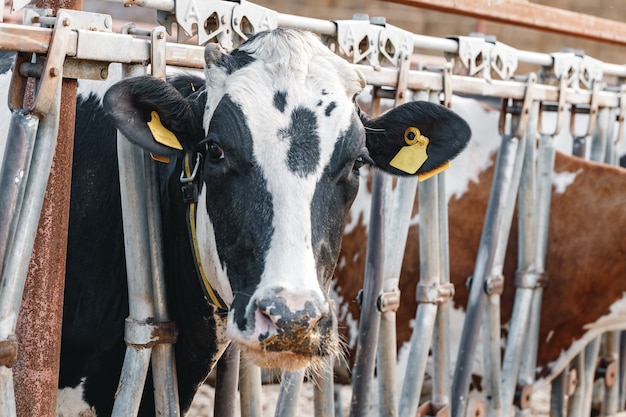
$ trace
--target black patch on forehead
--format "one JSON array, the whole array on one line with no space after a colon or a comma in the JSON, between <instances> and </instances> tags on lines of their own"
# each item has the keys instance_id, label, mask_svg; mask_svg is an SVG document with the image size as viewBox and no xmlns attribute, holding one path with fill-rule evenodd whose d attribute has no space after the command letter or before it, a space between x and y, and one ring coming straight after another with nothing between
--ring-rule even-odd
<instances>
[{"instance_id":1,"label":"black patch on forehead","mask_svg":"<svg viewBox=\"0 0 626 417\"><path fill-rule=\"evenodd\" d=\"M334 109L336 108L336 103L334 102L332 102L326 107L325 112L325 116L329 117Z\"/></svg>"},{"instance_id":2,"label":"black patch on forehead","mask_svg":"<svg viewBox=\"0 0 626 417\"><path fill-rule=\"evenodd\" d=\"M230 54L224 54L217 60L216 65L221 68L223 68L228 75L229 75L242 68L250 64L257 59L248 52L236 49Z\"/></svg>"},{"instance_id":3,"label":"black patch on forehead","mask_svg":"<svg viewBox=\"0 0 626 417\"><path fill-rule=\"evenodd\" d=\"M282 114L285 110L286 104L286 95L287 93L283 91L276 91L273 98L273 103L274 107L280 111Z\"/></svg>"},{"instance_id":4,"label":"black patch on forehead","mask_svg":"<svg viewBox=\"0 0 626 417\"><path fill-rule=\"evenodd\" d=\"M290 170L295 174L301 177L305 177L315 171L320 159L320 140L317 128L317 118L314 112L303 107L299 107L293 111L288 129L281 131L281 135L290 140L290 146L287 156L287 164Z\"/></svg>"}]
</instances>

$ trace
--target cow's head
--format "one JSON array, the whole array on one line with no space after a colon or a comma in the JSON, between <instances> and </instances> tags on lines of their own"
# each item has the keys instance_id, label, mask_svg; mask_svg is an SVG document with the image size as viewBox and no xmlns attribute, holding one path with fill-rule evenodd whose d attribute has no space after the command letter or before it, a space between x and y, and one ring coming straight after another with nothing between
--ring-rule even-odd
<instances>
[{"instance_id":1,"label":"cow's head","mask_svg":"<svg viewBox=\"0 0 626 417\"><path fill-rule=\"evenodd\" d=\"M103 104L121 132L133 142L158 155L180 156L185 152L202 155L199 174L202 185L198 206L197 232L201 260L212 285L229 307L227 333L260 365L297 369L338 351L337 337L333 329L335 317L328 300L329 283L337 260L348 210L357 193L360 167L367 163L394 174L423 174L439 168L462 150L470 136L468 125L445 107L418 101L397 108L377 119L370 119L359 112L353 98L365 85L363 77L310 33L281 29L256 35L229 55L212 45L206 48L206 88L187 97L163 81L148 77L125 80L109 89ZM157 112L164 126L178 137L172 142L154 138L147 126L151 113Z\"/></svg>"}]
</instances>

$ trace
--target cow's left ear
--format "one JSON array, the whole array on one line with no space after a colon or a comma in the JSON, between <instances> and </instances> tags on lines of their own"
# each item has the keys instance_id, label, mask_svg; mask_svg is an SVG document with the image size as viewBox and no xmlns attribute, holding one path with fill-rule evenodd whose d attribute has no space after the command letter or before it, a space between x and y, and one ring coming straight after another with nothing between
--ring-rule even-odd
<instances>
[{"instance_id":1,"label":"cow's left ear","mask_svg":"<svg viewBox=\"0 0 626 417\"><path fill-rule=\"evenodd\" d=\"M441 171L446 168L450 160L459 154L466 146L471 136L470 126L459 116L444 106L424 101L416 101L407 103L392 109L379 117L371 119L364 115L360 115L366 129L366 141L370 156L378 167L390 173L397 175L418 175L422 180Z\"/></svg>"},{"instance_id":2,"label":"cow's left ear","mask_svg":"<svg viewBox=\"0 0 626 417\"><path fill-rule=\"evenodd\" d=\"M142 76L123 80L115 84L108 90L103 99L103 106L106 113L111 119L116 127L132 142L138 145L155 155L164 157L178 155L185 149L191 149L195 147L194 141L203 137L202 122L202 117L179 91L168 83L160 79L149 76Z\"/></svg>"}]
</instances>

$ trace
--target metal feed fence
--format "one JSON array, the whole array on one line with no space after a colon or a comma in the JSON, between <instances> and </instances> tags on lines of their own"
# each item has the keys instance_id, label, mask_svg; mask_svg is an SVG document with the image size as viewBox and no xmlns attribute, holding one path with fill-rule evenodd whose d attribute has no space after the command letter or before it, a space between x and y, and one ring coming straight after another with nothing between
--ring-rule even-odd
<instances>
[{"instance_id":1,"label":"metal feed fence","mask_svg":"<svg viewBox=\"0 0 626 417\"><path fill-rule=\"evenodd\" d=\"M229 49L257 31L280 27L296 27L318 32L333 50L351 60L374 88L372 100L375 108L381 98L429 100L449 105L453 93L501 98L501 146L472 282L456 369L449 369L448 311L455 289L449 284L445 173L417 185L416 179L400 179L393 191L388 177L375 173L365 277L358 348L350 416L370 415L370 394L377 382L380 390L380 416L449 415L459 417L484 411L491 416L527 413L533 383L537 338L524 336L537 333L542 292L555 136L563 129L563 118L567 107L588 115L588 129L575 133L573 153L613 164L617 162L616 143L622 136L626 109L625 68L571 52L544 54L518 50L485 37L434 38L410 33L385 23L383 19L360 16L352 20L334 22L286 15L246 2L207 1L200 6L190 0L149 0L134 4L157 9L161 24L170 28L176 22L179 41L195 37L199 44L217 41ZM144 74L148 66L153 76L164 77L166 65L202 68L203 47L167 42L163 25L146 32L127 24L121 33L112 33L110 16L60 9L53 18L44 10L25 10L23 25L0 24L0 49L19 51L9 102L13 113L0 178L0 257L3 261L0 294L0 416L16 416L12 367L17 359L16 322L56 139L61 79L106 79L109 62L123 63L125 76ZM155 169L151 159L120 136L120 177L125 225L132 225L141 232L125 233L129 275L130 311L125 334L128 348L113 415L136 416L149 362L152 356L156 405L159 415L179 416L171 347L175 340L175 328L165 309L158 208L156 191L149 186ZM604 364L606 387L603 415L612 415L625 407L624 383L608 383L625 351L619 333L626 323L617 323L603 341L599 338L582 350L571 367L577 369L578 383L573 392L568 392L567 368L552 384L552 414L589 415L598 352L615 360ZM399 300L397 287L402 261L398 247L405 244L414 197L419 189L421 267L415 323L406 376L401 387L396 384L396 355L395 341L395 312ZM242 415L260 417L260 370L247 362L238 363L239 352L232 346L218 366L219 400L215 415L231 416L238 386L241 393ZM527 219L520 238L521 254L514 311L504 356L501 360L499 302L502 285L502 265L516 198L520 199L520 218ZM467 402L471 370L467 365L474 358L481 322L486 361L484 370L485 404ZM276 416L291 416L304 377L301 371L284 373ZM316 417L337 415L333 403L332 362L316 381ZM443 54L449 61L445 65L410 68L411 57L415 47ZM432 400L418 408L430 349L434 355ZM23 105L27 78L37 79L38 88L30 104ZM556 125L546 132L539 123L541 114L555 113ZM538 73L516 74L520 61L539 66Z\"/></svg>"}]
</instances>

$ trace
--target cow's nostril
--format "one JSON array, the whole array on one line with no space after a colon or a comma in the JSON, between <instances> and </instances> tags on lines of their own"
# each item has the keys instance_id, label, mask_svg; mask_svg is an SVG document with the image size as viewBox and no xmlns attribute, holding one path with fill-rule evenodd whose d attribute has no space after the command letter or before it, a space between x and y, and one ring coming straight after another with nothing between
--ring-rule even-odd
<instances>
[{"instance_id":1,"label":"cow's nostril","mask_svg":"<svg viewBox=\"0 0 626 417\"><path fill-rule=\"evenodd\" d=\"M308 293L295 295L284 291L280 291L274 294L256 300L256 306L259 314L265 323L261 322L260 325L269 325L279 331L293 330L295 327L311 329L315 327L321 319L329 313L328 303L323 300Z\"/></svg>"}]
</instances>

